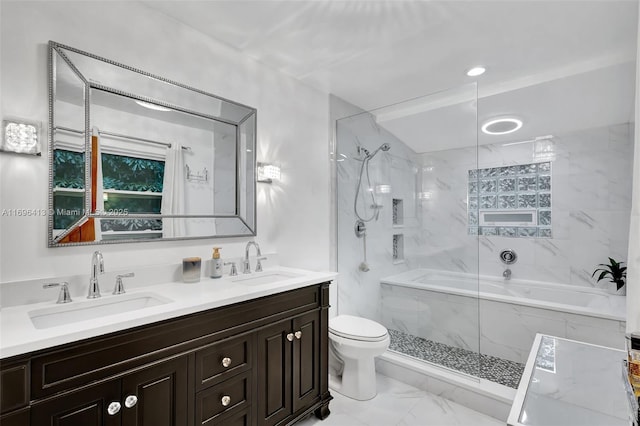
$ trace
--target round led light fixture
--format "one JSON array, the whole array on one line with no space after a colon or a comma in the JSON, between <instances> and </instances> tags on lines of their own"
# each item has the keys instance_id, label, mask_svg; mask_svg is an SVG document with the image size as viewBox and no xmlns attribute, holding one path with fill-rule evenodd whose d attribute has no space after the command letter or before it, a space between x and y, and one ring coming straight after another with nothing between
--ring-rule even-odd
<instances>
[{"instance_id":1,"label":"round led light fixture","mask_svg":"<svg viewBox=\"0 0 640 426\"><path fill-rule=\"evenodd\" d=\"M482 132L486 134L493 135L500 135L512 133L520 129L523 124L522 120L515 118L509 117L511 118L500 118L491 120L484 123L481 128Z\"/></svg>"},{"instance_id":2,"label":"round led light fixture","mask_svg":"<svg viewBox=\"0 0 640 426\"><path fill-rule=\"evenodd\" d=\"M486 70L487 69L481 66L477 66L470 69L466 72L466 75L472 77L479 76L485 73Z\"/></svg>"}]
</instances>

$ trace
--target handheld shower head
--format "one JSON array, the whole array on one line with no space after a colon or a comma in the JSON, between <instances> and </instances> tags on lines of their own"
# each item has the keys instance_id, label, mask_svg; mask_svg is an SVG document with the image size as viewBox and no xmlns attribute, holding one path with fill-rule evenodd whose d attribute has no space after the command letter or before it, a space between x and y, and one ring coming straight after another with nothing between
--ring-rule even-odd
<instances>
[{"instance_id":1,"label":"handheld shower head","mask_svg":"<svg viewBox=\"0 0 640 426\"><path fill-rule=\"evenodd\" d=\"M374 219L378 221L379 209L383 207L377 202L373 191L370 191L371 200L372 202L371 207L374 211L371 217L361 216L358 210L358 197L361 191L361 187L363 180L363 176L365 176L368 184L368 188L371 188L371 183L369 175L369 162L380 150L384 151L388 151L392 148L389 143L384 143L371 153L366 149L360 146L357 146L357 154L362 157L357 160L361 161L359 177L354 198L354 212L359 220L366 222L368 222Z\"/></svg>"},{"instance_id":2,"label":"handheld shower head","mask_svg":"<svg viewBox=\"0 0 640 426\"><path fill-rule=\"evenodd\" d=\"M375 150L369 155L368 153L367 155L369 159L373 158L380 150L385 151L385 152L390 150L391 146L387 143L383 143L382 145Z\"/></svg>"}]
</instances>

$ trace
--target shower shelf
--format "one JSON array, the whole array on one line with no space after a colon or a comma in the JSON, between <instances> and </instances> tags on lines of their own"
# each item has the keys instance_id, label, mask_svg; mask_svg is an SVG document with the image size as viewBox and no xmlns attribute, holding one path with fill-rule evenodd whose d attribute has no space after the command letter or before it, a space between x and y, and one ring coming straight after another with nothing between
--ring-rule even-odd
<instances>
[{"instance_id":1,"label":"shower shelf","mask_svg":"<svg viewBox=\"0 0 640 426\"><path fill-rule=\"evenodd\" d=\"M392 201L392 223L393 227L403 227L404 222L403 199L393 198Z\"/></svg>"},{"instance_id":2,"label":"shower shelf","mask_svg":"<svg viewBox=\"0 0 640 426\"><path fill-rule=\"evenodd\" d=\"M392 258L393 264L404 263L404 234L393 234L392 247Z\"/></svg>"}]
</instances>

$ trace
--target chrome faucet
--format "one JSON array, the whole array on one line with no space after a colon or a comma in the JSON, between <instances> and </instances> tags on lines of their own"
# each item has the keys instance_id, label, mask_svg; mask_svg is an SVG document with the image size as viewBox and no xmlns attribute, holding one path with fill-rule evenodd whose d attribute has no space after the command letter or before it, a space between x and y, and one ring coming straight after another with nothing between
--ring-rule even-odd
<instances>
[{"instance_id":1,"label":"chrome faucet","mask_svg":"<svg viewBox=\"0 0 640 426\"><path fill-rule=\"evenodd\" d=\"M512 273L512 271L508 268L504 270L503 275L503 276L506 280L510 280Z\"/></svg>"},{"instance_id":2,"label":"chrome faucet","mask_svg":"<svg viewBox=\"0 0 640 426\"><path fill-rule=\"evenodd\" d=\"M60 287L60 290L56 304L60 304L72 302L72 299L69 292L68 286L68 282L60 282L58 283L51 283L43 284L43 288L47 289L48 288L56 287Z\"/></svg>"},{"instance_id":3,"label":"chrome faucet","mask_svg":"<svg viewBox=\"0 0 640 426\"><path fill-rule=\"evenodd\" d=\"M261 251L259 245L254 241L249 241L245 248L245 257L242 264L243 265L242 270L243 274L247 274L251 273L249 258L249 249L251 245L256 246L257 256L259 258L261 257ZM262 270L260 262L260 258L257 263L256 268L256 272L260 272Z\"/></svg>"},{"instance_id":4,"label":"chrome faucet","mask_svg":"<svg viewBox=\"0 0 640 426\"><path fill-rule=\"evenodd\" d=\"M103 256L100 251L95 251L92 256L91 267L91 274L89 286L88 294L87 298L92 299L101 297L98 281L98 274L104 274L104 265Z\"/></svg>"}]
</instances>

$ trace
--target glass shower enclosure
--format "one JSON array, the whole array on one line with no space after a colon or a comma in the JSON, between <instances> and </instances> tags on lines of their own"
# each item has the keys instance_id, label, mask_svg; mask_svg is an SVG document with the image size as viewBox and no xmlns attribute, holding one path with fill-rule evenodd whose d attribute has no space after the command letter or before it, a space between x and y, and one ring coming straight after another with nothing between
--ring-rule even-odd
<instances>
[{"instance_id":1,"label":"glass shower enclosure","mask_svg":"<svg viewBox=\"0 0 640 426\"><path fill-rule=\"evenodd\" d=\"M477 229L478 197L471 193L478 171L477 88L475 83L338 119L336 126L337 257L339 313L357 315L380 322L388 329L391 337L390 350L412 358L431 363L477 378L482 376L479 318L479 242Z\"/></svg>"}]
</instances>

